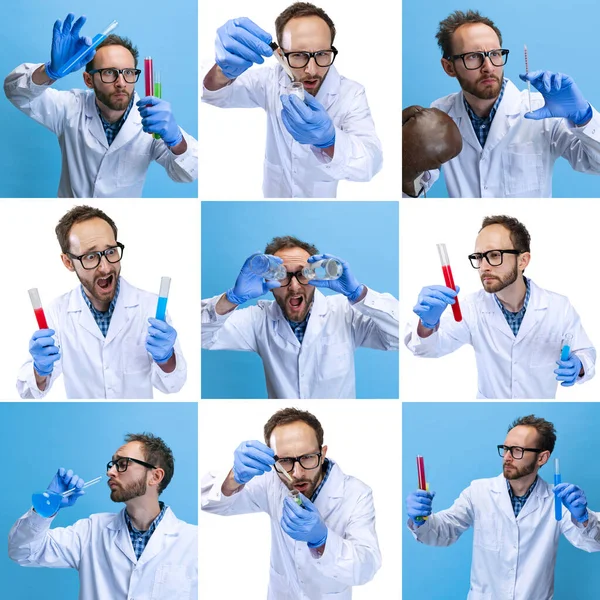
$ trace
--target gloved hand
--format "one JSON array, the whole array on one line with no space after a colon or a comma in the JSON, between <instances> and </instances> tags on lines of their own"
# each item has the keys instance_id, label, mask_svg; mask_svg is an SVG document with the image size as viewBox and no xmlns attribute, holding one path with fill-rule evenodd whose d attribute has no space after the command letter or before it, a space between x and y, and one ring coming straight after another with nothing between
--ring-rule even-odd
<instances>
[{"instance_id":1,"label":"gloved hand","mask_svg":"<svg viewBox=\"0 0 600 600\"><path fill-rule=\"evenodd\" d=\"M150 95L139 100L136 104L142 118L142 127L144 132L159 134L165 143L170 147L176 146L182 141L183 136L176 122L172 112L170 103L162 99Z\"/></svg>"},{"instance_id":2,"label":"gloved hand","mask_svg":"<svg viewBox=\"0 0 600 600\"><path fill-rule=\"evenodd\" d=\"M460 288L457 285L457 292L443 285L433 285L424 287L419 294L417 303L414 307L413 310L419 317L423 326L429 329L434 329L439 322L442 314L448 305L454 304Z\"/></svg>"},{"instance_id":3,"label":"gloved hand","mask_svg":"<svg viewBox=\"0 0 600 600\"><path fill-rule=\"evenodd\" d=\"M216 63L221 69L224 75L230 79L235 79L248 69L253 63L260 64L264 62L263 56L269 57L273 55L273 51L269 45L272 40L271 36L252 21L244 16L228 21L217 30L217 37L215 43Z\"/></svg>"},{"instance_id":4,"label":"gloved hand","mask_svg":"<svg viewBox=\"0 0 600 600\"><path fill-rule=\"evenodd\" d=\"M29 351L33 359L33 365L38 374L43 377L51 375L54 363L61 358L60 352L56 345L53 336L55 331L51 329L41 329L34 332L30 340L29 347Z\"/></svg>"},{"instance_id":5,"label":"gloved hand","mask_svg":"<svg viewBox=\"0 0 600 600\"><path fill-rule=\"evenodd\" d=\"M88 62L92 60L95 54L95 50L86 53L79 62L66 72L59 75L58 73L63 66L76 54L83 48L91 46L92 42L91 38L87 36L79 36L80 32L86 20L85 16L80 17L72 27L74 14L69 13L64 22L64 26L59 19L54 23L51 51L51 60L45 64L45 69L47 76L54 80L83 68Z\"/></svg>"},{"instance_id":6,"label":"gloved hand","mask_svg":"<svg viewBox=\"0 0 600 600\"><path fill-rule=\"evenodd\" d=\"M432 513L432 501L436 493L418 489L408 495L406 502L407 512L409 517L417 527L424 524L424 520L418 520L419 517L429 517Z\"/></svg>"},{"instance_id":7,"label":"gloved hand","mask_svg":"<svg viewBox=\"0 0 600 600\"><path fill-rule=\"evenodd\" d=\"M293 95L284 95L280 97L283 107L281 114L283 122L287 130L297 142L321 148L325 148L333 146L335 142L335 128L329 115L323 106L310 94L306 93L304 102Z\"/></svg>"},{"instance_id":8,"label":"gloved hand","mask_svg":"<svg viewBox=\"0 0 600 600\"><path fill-rule=\"evenodd\" d=\"M268 291L281 286L280 282L275 280L270 280L266 281L260 276L255 274L250 268L250 263L254 254L247 258L239 274L233 287L226 292L226 297L231 303L238 304L242 304L251 299L257 298L267 293ZM282 259L276 256L274 257L280 264L284 263Z\"/></svg>"},{"instance_id":9,"label":"gloved hand","mask_svg":"<svg viewBox=\"0 0 600 600\"><path fill-rule=\"evenodd\" d=\"M528 81L544 96L545 106L532 112L525 114L525 118L537 120L553 117L560 117L567 118L577 125L584 123L592 118L592 109L590 104L585 100L578 87L570 76L560 73L553 73L549 71L540 70L527 74L518 75L524 81Z\"/></svg>"},{"instance_id":10,"label":"gloved hand","mask_svg":"<svg viewBox=\"0 0 600 600\"><path fill-rule=\"evenodd\" d=\"M555 363L559 366L554 372L556 375L556 380L562 382L561 386L566 387L573 386L579 376L583 364L576 354L571 353L568 359L565 361L560 360Z\"/></svg>"},{"instance_id":11,"label":"gloved hand","mask_svg":"<svg viewBox=\"0 0 600 600\"><path fill-rule=\"evenodd\" d=\"M553 490L557 498L559 498L572 515L578 522L582 523L588 520L587 505L586 495L582 489L575 485L567 483L561 483L556 485Z\"/></svg>"},{"instance_id":12,"label":"gloved hand","mask_svg":"<svg viewBox=\"0 0 600 600\"><path fill-rule=\"evenodd\" d=\"M154 318L147 318L150 325L148 329L148 335L146 339L146 349L151 355L154 361L159 364L168 361L174 353L174 346L177 336L177 331L170 325L166 321L158 320Z\"/></svg>"},{"instance_id":13,"label":"gloved hand","mask_svg":"<svg viewBox=\"0 0 600 600\"><path fill-rule=\"evenodd\" d=\"M61 501L60 508L73 506L78 498L86 493L82 488L85 481L76 475L74 475L72 470L66 471L63 467L60 467L48 486L47 491L61 494L72 488L79 490L75 492Z\"/></svg>"},{"instance_id":14,"label":"gloved hand","mask_svg":"<svg viewBox=\"0 0 600 600\"><path fill-rule=\"evenodd\" d=\"M270 470L275 463L273 450L264 444L256 440L242 442L234 452L234 460L233 473L235 481L241 484L247 484L253 477L261 475Z\"/></svg>"},{"instance_id":15,"label":"gloved hand","mask_svg":"<svg viewBox=\"0 0 600 600\"><path fill-rule=\"evenodd\" d=\"M336 280L310 280L308 284L318 287L326 287L344 295L352 302L359 298L363 291L364 287L355 277L352 272L348 263L342 259L330 254L319 254L308 258L307 263L313 263L320 260L332 258L339 260L342 264L343 270L341 277Z\"/></svg>"},{"instance_id":16,"label":"gloved hand","mask_svg":"<svg viewBox=\"0 0 600 600\"><path fill-rule=\"evenodd\" d=\"M300 506L289 497L284 498L284 503L281 521L281 526L284 532L294 540L306 542L310 548L317 548L325 544L328 534L328 530L318 510L310 500L300 493L299 496L301 498L303 506Z\"/></svg>"}]
</instances>

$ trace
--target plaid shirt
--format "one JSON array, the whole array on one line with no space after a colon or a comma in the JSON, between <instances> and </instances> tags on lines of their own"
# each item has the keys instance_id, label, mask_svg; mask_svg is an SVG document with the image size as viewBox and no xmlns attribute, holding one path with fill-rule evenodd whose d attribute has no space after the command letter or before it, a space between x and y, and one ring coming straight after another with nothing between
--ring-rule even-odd
<instances>
[{"instance_id":1,"label":"plaid shirt","mask_svg":"<svg viewBox=\"0 0 600 600\"><path fill-rule=\"evenodd\" d=\"M104 312L98 311L93 305L85 293L83 286L80 286L82 295L87 305L91 312L93 317L104 337L106 337L119 293L120 287L120 277L117 281L115 295L109 306L108 310Z\"/></svg>"},{"instance_id":2,"label":"plaid shirt","mask_svg":"<svg viewBox=\"0 0 600 600\"><path fill-rule=\"evenodd\" d=\"M137 560L139 560L152 535L164 516L167 506L162 502L158 502L161 509L159 514L152 523L147 531L142 532L136 529L133 525L126 510L125 512L125 518L130 535L132 544Z\"/></svg>"},{"instance_id":3,"label":"plaid shirt","mask_svg":"<svg viewBox=\"0 0 600 600\"><path fill-rule=\"evenodd\" d=\"M536 478L524 496L515 496L510 485L508 480L506 480L507 485L509 494L513 508L514 513L516 518L520 512L533 491L537 483L538 479L536 476Z\"/></svg>"},{"instance_id":4,"label":"plaid shirt","mask_svg":"<svg viewBox=\"0 0 600 600\"><path fill-rule=\"evenodd\" d=\"M314 492L310 499L313 504L315 502L320 492L328 478L332 469L334 464L335 464L332 460L325 458L322 468L323 470L323 478L321 482Z\"/></svg>"},{"instance_id":5,"label":"plaid shirt","mask_svg":"<svg viewBox=\"0 0 600 600\"><path fill-rule=\"evenodd\" d=\"M503 81L500 93L487 118L481 118L476 115L466 100L463 95L464 104L471 121L474 131L477 136L482 148L484 147L492 124L493 119L496 113L503 96L506 87L507 79L503 79Z\"/></svg>"},{"instance_id":6,"label":"plaid shirt","mask_svg":"<svg viewBox=\"0 0 600 600\"><path fill-rule=\"evenodd\" d=\"M106 136L109 146L111 145L122 127L129 114L131 110L133 105L133 100L134 98L132 94L132 97L128 106L128 107L120 120L114 123L108 123L104 118L97 103L96 105L97 111L102 123Z\"/></svg>"},{"instance_id":7,"label":"plaid shirt","mask_svg":"<svg viewBox=\"0 0 600 600\"><path fill-rule=\"evenodd\" d=\"M517 336L527 308L530 296L530 284L527 278L523 277L526 285L526 292L523 307L516 313L507 310L494 293L494 297L497 303L504 315L515 337Z\"/></svg>"},{"instance_id":8,"label":"plaid shirt","mask_svg":"<svg viewBox=\"0 0 600 600\"><path fill-rule=\"evenodd\" d=\"M300 344L302 344L303 339L310 316L310 310L305 319L301 322L295 322L288 320L288 322Z\"/></svg>"}]
</instances>

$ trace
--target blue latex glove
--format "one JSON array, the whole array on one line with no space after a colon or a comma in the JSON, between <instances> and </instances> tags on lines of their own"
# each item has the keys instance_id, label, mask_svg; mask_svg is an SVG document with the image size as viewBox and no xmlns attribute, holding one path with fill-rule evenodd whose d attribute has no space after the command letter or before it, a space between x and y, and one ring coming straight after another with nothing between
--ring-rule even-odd
<instances>
[{"instance_id":1,"label":"blue latex glove","mask_svg":"<svg viewBox=\"0 0 600 600\"><path fill-rule=\"evenodd\" d=\"M318 510L310 500L300 493L299 496L303 502L301 507L289 497L284 498L284 503L281 521L281 526L284 532L294 540L306 542L310 548L317 548L325 544L327 538L328 530Z\"/></svg>"},{"instance_id":2,"label":"blue latex glove","mask_svg":"<svg viewBox=\"0 0 600 600\"><path fill-rule=\"evenodd\" d=\"M75 488L79 490L67 497L62 499L60 506L62 508L73 506L78 498L86 493L82 488L85 481L76 475L74 475L72 470L68 470L68 471L60 467L48 486L47 491L59 494L63 493L70 489Z\"/></svg>"},{"instance_id":3,"label":"blue latex glove","mask_svg":"<svg viewBox=\"0 0 600 600\"><path fill-rule=\"evenodd\" d=\"M33 359L33 365L38 374L43 377L51 375L54 363L61 358L59 349L56 345L53 336L55 331L51 329L40 329L33 334L30 340L29 347L29 351Z\"/></svg>"},{"instance_id":4,"label":"blue latex glove","mask_svg":"<svg viewBox=\"0 0 600 600\"><path fill-rule=\"evenodd\" d=\"M55 80L59 79L58 71L76 54L83 48L91 46L92 42L91 38L87 36L80 36L80 32L86 20L85 16L80 17L73 26L74 14L69 13L63 24L59 19L54 23L51 51L51 60L45 64L45 70L48 77ZM95 49L83 55L81 60L77 63L67 72L63 74L63 76L76 71L84 67L88 62L92 60L95 54Z\"/></svg>"},{"instance_id":5,"label":"blue latex glove","mask_svg":"<svg viewBox=\"0 0 600 600\"><path fill-rule=\"evenodd\" d=\"M424 520L416 520L420 517L429 517L432 513L432 503L435 493L419 489L409 494L406 500L406 506L408 515L417 527L424 524Z\"/></svg>"},{"instance_id":6,"label":"blue latex glove","mask_svg":"<svg viewBox=\"0 0 600 600\"><path fill-rule=\"evenodd\" d=\"M319 254L308 258L307 263L312 263L320 260L332 258L339 260L343 268L342 276L336 280L310 280L308 284L318 287L326 287L344 295L352 302L356 301L360 296L364 289L364 285L359 282L353 274L348 263L342 259L330 254Z\"/></svg>"},{"instance_id":7,"label":"blue latex glove","mask_svg":"<svg viewBox=\"0 0 600 600\"><path fill-rule=\"evenodd\" d=\"M556 380L562 382L561 385L565 387L573 386L577 380L582 367L582 361L576 356L578 355L572 353L566 361L556 361L558 367L554 372L556 375Z\"/></svg>"},{"instance_id":8,"label":"blue latex glove","mask_svg":"<svg viewBox=\"0 0 600 600\"><path fill-rule=\"evenodd\" d=\"M560 73L553 73L549 71L538 70L528 74L518 75L524 81L528 81L544 96L545 106L530 113L525 113L525 118L536 120L553 117L560 117L567 118L577 125L587 122L592 116L592 109L590 104L585 100L578 87L570 76Z\"/></svg>"},{"instance_id":9,"label":"blue latex glove","mask_svg":"<svg viewBox=\"0 0 600 600\"><path fill-rule=\"evenodd\" d=\"M293 95L284 95L280 97L283 107L281 114L283 122L287 130L297 142L314 146L320 148L325 148L335 145L335 128L329 115L323 106L310 94L306 92L304 102Z\"/></svg>"},{"instance_id":10,"label":"blue latex glove","mask_svg":"<svg viewBox=\"0 0 600 600\"><path fill-rule=\"evenodd\" d=\"M253 477L261 475L270 470L275 463L273 450L264 444L256 440L242 442L234 452L234 460L233 473L235 481L241 484L247 484Z\"/></svg>"},{"instance_id":11,"label":"blue latex glove","mask_svg":"<svg viewBox=\"0 0 600 600\"><path fill-rule=\"evenodd\" d=\"M556 485L553 490L557 498L559 498L572 515L578 522L582 523L588 520L587 505L586 495L582 489L575 485L567 483L561 483Z\"/></svg>"},{"instance_id":12,"label":"blue latex glove","mask_svg":"<svg viewBox=\"0 0 600 600\"><path fill-rule=\"evenodd\" d=\"M274 288L281 287L280 282L275 280L265 280L260 276L255 274L250 268L250 263L254 254L247 258L239 274L233 287L226 292L226 296L229 301L235 304L242 304L251 299L258 298ZM279 257L274 257L281 265L284 261Z\"/></svg>"},{"instance_id":13,"label":"blue latex glove","mask_svg":"<svg viewBox=\"0 0 600 600\"><path fill-rule=\"evenodd\" d=\"M244 16L228 21L218 29L215 43L216 63L221 69L224 75L230 79L235 79L255 63L261 65L264 61L263 56L269 57L273 55L273 51L269 45L272 40L271 36L252 21Z\"/></svg>"},{"instance_id":14,"label":"blue latex glove","mask_svg":"<svg viewBox=\"0 0 600 600\"><path fill-rule=\"evenodd\" d=\"M424 286L418 297L417 303L413 309L420 319L423 326L429 329L434 329L439 322L442 314L447 306L455 303L455 298L458 294L459 288L455 291L445 286L440 285Z\"/></svg>"},{"instance_id":15,"label":"blue latex glove","mask_svg":"<svg viewBox=\"0 0 600 600\"><path fill-rule=\"evenodd\" d=\"M176 146L182 141L183 136L176 122L172 112L170 103L162 99L150 95L139 100L136 104L142 118L142 127L144 132L159 134L165 143L170 147Z\"/></svg>"},{"instance_id":16,"label":"blue latex glove","mask_svg":"<svg viewBox=\"0 0 600 600\"><path fill-rule=\"evenodd\" d=\"M174 353L174 346L177 336L176 330L170 325L167 322L153 318L147 318L150 325L148 329L148 335L146 339L146 349L151 355L154 361L159 364L168 361Z\"/></svg>"}]
</instances>

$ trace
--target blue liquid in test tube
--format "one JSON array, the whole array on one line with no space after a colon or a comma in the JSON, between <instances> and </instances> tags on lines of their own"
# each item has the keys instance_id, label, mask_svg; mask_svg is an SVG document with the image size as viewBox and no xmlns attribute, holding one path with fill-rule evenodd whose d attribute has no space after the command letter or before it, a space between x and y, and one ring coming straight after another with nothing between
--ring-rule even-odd
<instances>
[{"instance_id":1,"label":"blue liquid in test tube","mask_svg":"<svg viewBox=\"0 0 600 600\"><path fill-rule=\"evenodd\" d=\"M561 351L561 356L559 360L564 361L568 360L571 350L572 339L573 338L572 334L566 333L563 339L563 345Z\"/></svg>"},{"instance_id":2,"label":"blue liquid in test tube","mask_svg":"<svg viewBox=\"0 0 600 600\"><path fill-rule=\"evenodd\" d=\"M170 277L161 277L161 282L156 312L156 319L164 321L166 320L166 310L169 291L171 279Z\"/></svg>"},{"instance_id":3,"label":"blue liquid in test tube","mask_svg":"<svg viewBox=\"0 0 600 600\"><path fill-rule=\"evenodd\" d=\"M555 496L555 517L556 521L561 521L562 517L562 500ZM561 477L559 463L559 459L555 459L554 485L556 486L562 482Z\"/></svg>"}]
</instances>

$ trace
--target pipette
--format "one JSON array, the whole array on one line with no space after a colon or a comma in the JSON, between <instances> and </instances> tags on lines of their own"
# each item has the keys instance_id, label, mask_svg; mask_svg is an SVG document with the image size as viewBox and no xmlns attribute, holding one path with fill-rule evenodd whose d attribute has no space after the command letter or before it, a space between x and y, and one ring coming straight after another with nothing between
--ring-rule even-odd
<instances>
[{"instance_id":1,"label":"pipette","mask_svg":"<svg viewBox=\"0 0 600 600\"><path fill-rule=\"evenodd\" d=\"M417 455L416 460L417 465L418 483L418 489L428 491L428 485L426 481L424 462L424 457L420 455ZM427 520L427 517L417 517L415 521L422 521Z\"/></svg>"},{"instance_id":2,"label":"pipette","mask_svg":"<svg viewBox=\"0 0 600 600\"><path fill-rule=\"evenodd\" d=\"M89 481L85 482L82 488L77 488L75 487L61 493L46 491L42 493L36 493L32 495L32 504L35 511L43 517L49 517L55 514L59 508L63 498L67 498L81 489L85 489L97 483L104 478L100 476Z\"/></svg>"},{"instance_id":3,"label":"pipette","mask_svg":"<svg viewBox=\"0 0 600 600\"><path fill-rule=\"evenodd\" d=\"M528 50L526 45L524 45L525 68L526 74L529 74L528 61ZM527 81L528 93L528 98L529 108L528 112L532 112L531 107L531 86L529 81Z\"/></svg>"},{"instance_id":4,"label":"pipette","mask_svg":"<svg viewBox=\"0 0 600 600\"><path fill-rule=\"evenodd\" d=\"M28 291L34 312L38 325L39 329L49 329L46 319L39 294L38 290L37 288L33 288Z\"/></svg>"},{"instance_id":5,"label":"pipette","mask_svg":"<svg viewBox=\"0 0 600 600\"><path fill-rule=\"evenodd\" d=\"M437 247L440 258L444 278L446 286L456 291L456 287L455 285L447 251L445 244L437 244ZM456 295L454 304L451 305L454 318L456 322L462 321L462 315L458 298Z\"/></svg>"},{"instance_id":6,"label":"pipette","mask_svg":"<svg viewBox=\"0 0 600 600\"><path fill-rule=\"evenodd\" d=\"M560 522L562 518L562 501L555 495L555 519ZM561 483L561 477L559 464L559 460L557 457L554 461L554 468L555 466L554 475L554 484L555 486Z\"/></svg>"},{"instance_id":7,"label":"pipette","mask_svg":"<svg viewBox=\"0 0 600 600\"><path fill-rule=\"evenodd\" d=\"M91 46L86 46L78 52L56 72L60 77L64 77L85 55L94 49L105 40L108 36L118 25L118 21L114 20L107 26L103 32L93 37Z\"/></svg>"},{"instance_id":8,"label":"pipette","mask_svg":"<svg viewBox=\"0 0 600 600\"><path fill-rule=\"evenodd\" d=\"M277 462L275 462L275 467L293 486L293 479L285 469ZM299 492L295 489L289 490L289 495L293 500L295 502L300 506L302 506L302 500L298 496Z\"/></svg>"},{"instance_id":9,"label":"pipette","mask_svg":"<svg viewBox=\"0 0 600 600\"><path fill-rule=\"evenodd\" d=\"M165 321L166 315L166 311L167 303L171 280L171 277L161 277L161 281L157 306L155 318L159 320Z\"/></svg>"},{"instance_id":10,"label":"pipette","mask_svg":"<svg viewBox=\"0 0 600 600\"><path fill-rule=\"evenodd\" d=\"M564 361L568 360L571 350L571 346L573 335L568 333L563 337L560 360Z\"/></svg>"},{"instance_id":11,"label":"pipette","mask_svg":"<svg viewBox=\"0 0 600 600\"><path fill-rule=\"evenodd\" d=\"M276 42L271 42L269 45L273 51L273 54L286 73L290 78L293 82L295 78L286 60L277 50L279 47Z\"/></svg>"}]
</instances>

